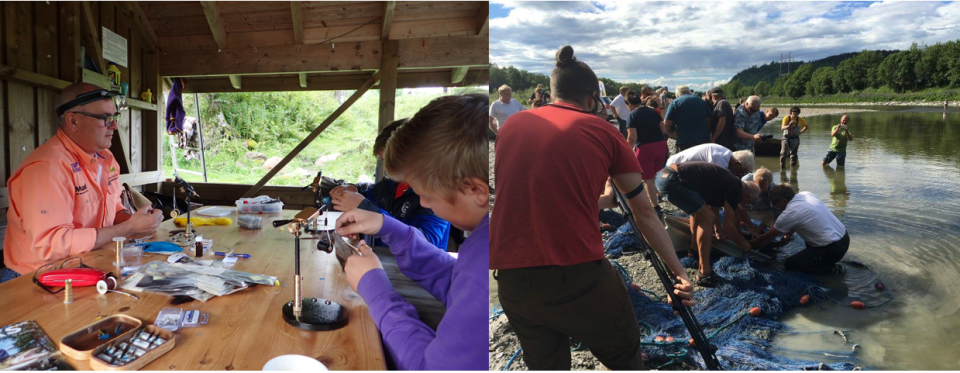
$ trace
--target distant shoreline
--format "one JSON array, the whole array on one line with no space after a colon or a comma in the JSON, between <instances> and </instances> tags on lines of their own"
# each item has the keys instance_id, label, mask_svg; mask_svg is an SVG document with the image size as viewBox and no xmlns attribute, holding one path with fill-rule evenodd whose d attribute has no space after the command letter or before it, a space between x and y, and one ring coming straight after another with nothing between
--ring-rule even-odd
<instances>
[{"instance_id":1,"label":"distant shoreline","mask_svg":"<svg viewBox=\"0 0 960 373\"><path fill-rule=\"evenodd\" d=\"M790 105L788 106L798 105L802 107L807 106L829 107L842 106L910 106L933 107L942 108L944 102L914 101L898 101L876 102L835 103L813 103L791 102L773 102L769 103L762 101L764 106ZM949 101L949 108L955 108L960 107L960 101Z\"/></svg>"}]
</instances>

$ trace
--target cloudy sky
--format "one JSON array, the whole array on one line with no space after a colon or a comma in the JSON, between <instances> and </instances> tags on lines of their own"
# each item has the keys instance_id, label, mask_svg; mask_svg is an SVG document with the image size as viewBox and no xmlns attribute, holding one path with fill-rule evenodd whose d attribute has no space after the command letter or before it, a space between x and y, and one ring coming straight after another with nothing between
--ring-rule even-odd
<instances>
[{"instance_id":1,"label":"cloudy sky","mask_svg":"<svg viewBox=\"0 0 960 373\"><path fill-rule=\"evenodd\" d=\"M579 59L587 63L601 76L624 82L641 82L674 87L683 83L697 90L704 90L729 80L734 74L750 66L779 61L781 53L790 53L796 61L810 61L837 54L868 49L906 49L914 41L929 44L960 39L960 2L762 2L646 2L624 1L586 2L525 2L493 0L490 4L490 58L492 63L548 74L553 67L555 52L561 45L572 44Z\"/></svg>"}]
</instances>

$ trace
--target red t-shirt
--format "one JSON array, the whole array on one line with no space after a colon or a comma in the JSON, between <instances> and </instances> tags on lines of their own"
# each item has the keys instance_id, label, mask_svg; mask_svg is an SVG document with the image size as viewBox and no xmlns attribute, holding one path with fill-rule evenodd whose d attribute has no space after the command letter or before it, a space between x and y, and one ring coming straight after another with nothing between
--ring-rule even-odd
<instances>
[{"instance_id":1,"label":"red t-shirt","mask_svg":"<svg viewBox=\"0 0 960 373\"><path fill-rule=\"evenodd\" d=\"M603 248L598 219L598 199L609 175L641 172L640 166L616 127L594 115L558 107L547 106L514 114L501 126L495 149L496 199L492 214L490 228L490 269L503 269L555 265L567 266L603 259ZM558 106L574 107L559 102Z\"/></svg>"}]
</instances>

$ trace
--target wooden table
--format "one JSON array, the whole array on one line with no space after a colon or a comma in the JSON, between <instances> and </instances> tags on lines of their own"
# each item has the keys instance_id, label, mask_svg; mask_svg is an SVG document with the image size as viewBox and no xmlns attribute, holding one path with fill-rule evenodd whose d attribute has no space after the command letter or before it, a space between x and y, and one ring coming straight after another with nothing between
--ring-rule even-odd
<instances>
[{"instance_id":1,"label":"wooden table","mask_svg":"<svg viewBox=\"0 0 960 373\"><path fill-rule=\"evenodd\" d=\"M281 311L283 304L294 299L294 238L291 233L271 225L272 220L292 217L298 211L286 210L279 214L262 215L265 227L261 230L238 229L237 225L196 227L197 233L214 240L211 251L227 251L231 248L253 257L239 259L234 270L277 276L282 285L278 288L259 285L205 302L196 301L176 306L186 310L195 309L210 315L209 324L194 328L182 328L176 332L176 347L142 369L151 370L260 370L269 359L286 354L298 354L316 358L332 370L381 370L386 368L379 333L362 298L350 288L334 255L315 250L315 239L301 240L301 266L304 296L323 298L337 302L349 310L348 326L335 331L313 332L296 329L282 320ZM52 295L32 283L32 273L0 285L0 326L34 319L57 345L62 337L94 322L98 313L102 315L125 314L139 319L145 324L152 324L161 308L168 307L171 297L146 292L138 293L139 300L118 294L99 295L94 287L75 288L73 304L63 304L63 293ZM102 270L116 272L112 265L115 254L112 244L79 256L85 265ZM169 238L169 230L177 229L170 219L162 224L152 239L163 240ZM165 261L166 255L145 254L142 262ZM90 369L89 361L68 360L77 369ZM229 216L236 223L236 212ZM205 254L204 259L216 258Z\"/></svg>"}]
</instances>

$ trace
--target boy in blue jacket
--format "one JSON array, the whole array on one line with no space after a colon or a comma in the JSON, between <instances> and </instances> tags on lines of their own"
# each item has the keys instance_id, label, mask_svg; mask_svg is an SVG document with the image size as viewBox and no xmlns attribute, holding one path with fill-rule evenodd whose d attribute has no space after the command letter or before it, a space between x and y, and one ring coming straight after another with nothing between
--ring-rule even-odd
<instances>
[{"instance_id":1,"label":"boy in blue jacket","mask_svg":"<svg viewBox=\"0 0 960 373\"><path fill-rule=\"evenodd\" d=\"M355 239L358 233L375 235L388 244L402 272L446 305L446 313L435 331L420 321L414 307L405 301L393 288L375 253L366 245L359 246L363 256L350 255L344 269L347 281L367 303L370 314L381 333L386 349L400 370L488 370L488 315L489 218L488 147L486 111L489 98L485 95L444 96L434 100L398 129L387 144L384 159L386 172L400 182L408 182L420 197L421 204L459 229L472 232L461 247L457 258L434 247L418 229L405 225L392 217L359 209L346 212L335 222L338 234Z\"/></svg>"},{"instance_id":2,"label":"boy in blue jacket","mask_svg":"<svg viewBox=\"0 0 960 373\"><path fill-rule=\"evenodd\" d=\"M373 212L378 212L395 218L404 224L420 229L430 243L438 248L446 250L451 228L450 223L436 216L433 211L422 206L419 197L408 183L395 181L385 177L377 183L359 183L355 185L359 192L352 192L342 185L331 190L331 201L335 209L339 211L347 211L358 208ZM393 134L407 119L394 121L387 125L376 138L373 149L373 154L382 160L387 142ZM386 246L379 238L374 244L380 246Z\"/></svg>"}]
</instances>

